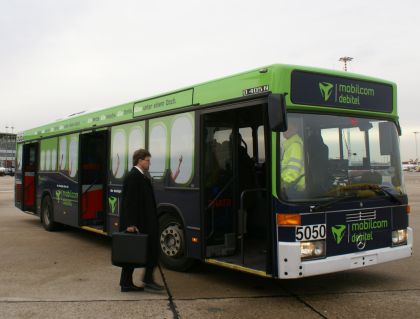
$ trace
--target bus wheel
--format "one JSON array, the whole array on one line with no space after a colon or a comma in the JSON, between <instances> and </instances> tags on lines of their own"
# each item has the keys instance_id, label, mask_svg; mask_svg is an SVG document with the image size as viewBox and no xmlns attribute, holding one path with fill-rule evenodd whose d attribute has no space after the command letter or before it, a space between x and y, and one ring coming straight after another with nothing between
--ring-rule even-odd
<instances>
[{"instance_id":1,"label":"bus wheel","mask_svg":"<svg viewBox=\"0 0 420 319\"><path fill-rule=\"evenodd\" d=\"M57 229L57 225L58 224L53 221L53 204L51 199L50 196L45 196L42 201L41 208L41 221L43 225L44 228L48 231L53 231Z\"/></svg>"},{"instance_id":2,"label":"bus wheel","mask_svg":"<svg viewBox=\"0 0 420 319\"><path fill-rule=\"evenodd\" d=\"M159 220L159 231L160 255L160 259L164 266L170 269L181 271L187 271L193 264L193 259L186 257L185 239L182 222L176 216L169 214L164 214Z\"/></svg>"}]
</instances>

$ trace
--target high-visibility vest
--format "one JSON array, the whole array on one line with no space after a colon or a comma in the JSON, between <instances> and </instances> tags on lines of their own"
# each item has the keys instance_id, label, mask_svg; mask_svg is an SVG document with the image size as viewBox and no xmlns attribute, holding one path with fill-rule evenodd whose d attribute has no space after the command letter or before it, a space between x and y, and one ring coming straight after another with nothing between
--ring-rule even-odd
<instances>
[{"instance_id":1,"label":"high-visibility vest","mask_svg":"<svg viewBox=\"0 0 420 319\"><path fill-rule=\"evenodd\" d=\"M282 160L281 161L281 180L283 185L287 188L292 186L296 187L297 190L301 191L305 189L305 180L304 173L305 175L304 164L303 142L299 135L295 134L286 140L283 144L284 151Z\"/></svg>"}]
</instances>

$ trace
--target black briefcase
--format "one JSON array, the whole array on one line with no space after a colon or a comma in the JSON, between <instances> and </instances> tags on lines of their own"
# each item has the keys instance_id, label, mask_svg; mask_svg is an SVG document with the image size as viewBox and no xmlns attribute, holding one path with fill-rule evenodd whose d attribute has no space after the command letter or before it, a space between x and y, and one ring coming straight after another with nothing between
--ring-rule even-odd
<instances>
[{"instance_id":1,"label":"black briefcase","mask_svg":"<svg viewBox=\"0 0 420 319\"><path fill-rule=\"evenodd\" d=\"M147 247L148 235L140 233L117 232L112 234L112 254L111 259L113 265L121 267L127 266L136 267L143 267L146 265L147 257Z\"/></svg>"}]
</instances>

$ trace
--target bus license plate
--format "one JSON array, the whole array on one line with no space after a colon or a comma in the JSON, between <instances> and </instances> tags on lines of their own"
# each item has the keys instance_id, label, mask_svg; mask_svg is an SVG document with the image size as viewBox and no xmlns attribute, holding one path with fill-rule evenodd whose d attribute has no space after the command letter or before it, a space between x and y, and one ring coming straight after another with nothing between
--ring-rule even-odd
<instances>
[{"instance_id":1,"label":"bus license plate","mask_svg":"<svg viewBox=\"0 0 420 319\"><path fill-rule=\"evenodd\" d=\"M316 224L318 225L314 225L300 226L296 227L296 231L295 236L296 241L306 241L324 239L326 238L326 224Z\"/></svg>"}]
</instances>

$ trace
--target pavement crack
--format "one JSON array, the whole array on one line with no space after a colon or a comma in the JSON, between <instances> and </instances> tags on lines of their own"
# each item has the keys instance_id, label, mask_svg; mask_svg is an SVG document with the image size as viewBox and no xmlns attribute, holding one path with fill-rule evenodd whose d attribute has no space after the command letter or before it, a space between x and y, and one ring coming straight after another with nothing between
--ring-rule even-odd
<instances>
[{"instance_id":1,"label":"pavement crack","mask_svg":"<svg viewBox=\"0 0 420 319\"><path fill-rule=\"evenodd\" d=\"M310 309L321 317L322 318L327 319L329 318L315 308L310 304L303 299L298 295L293 293L290 293L290 295Z\"/></svg>"},{"instance_id":2,"label":"pavement crack","mask_svg":"<svg viewBox=\"0 0 420 319\"><path fill-rule=\"evenodd\" d=\"M165 287L168 295L169 307L172 312L174 317L172 318L176 319L180 319L180 316L176 307L172 294L170 290L164 274L160 265L158 265L159 270Z\"/></svg>"},{"instance_id":3,"label":"pavement crack","mask_svg":"<svg viewBox=\"0 0 420 319\"><path fill-rule=\"evenodd\" d=\"M242 299L254 299L273 298L291 298L291 296L289 295L262 295L260 296L239 296L219 297L206 297L186 298L176 298L176 300L183 301L189 301L208 300L223 300Z\"/></svg>"}]
</instances>

